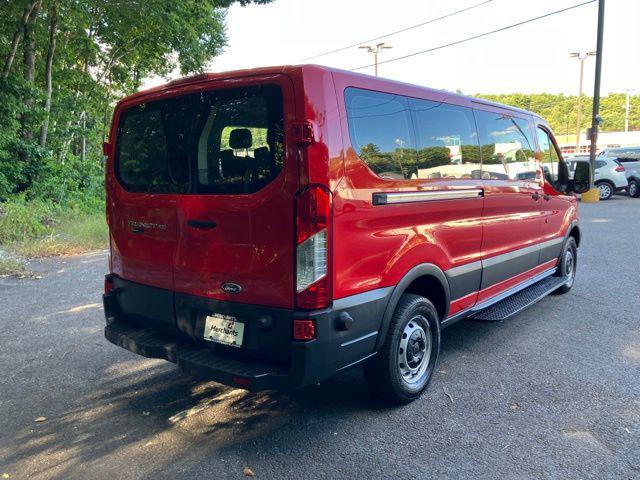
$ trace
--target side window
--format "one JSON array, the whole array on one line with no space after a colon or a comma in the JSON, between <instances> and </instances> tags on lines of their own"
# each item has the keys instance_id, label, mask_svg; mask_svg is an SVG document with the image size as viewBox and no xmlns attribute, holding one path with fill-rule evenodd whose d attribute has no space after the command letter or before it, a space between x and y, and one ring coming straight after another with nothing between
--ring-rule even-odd
<instances>
[{"instance_id":1,"label":"side window","mask_svg":"<svg viewBox=\"0 0 640 480\"><path fill-rule=\"evenodd\" d=\"M353 147L359 156L375 174L382 178L389 179L401 179L410 178L415 168L415 147L411 133L412 128L410 115L407 103L407 99L401 96L352 88L347 88L345 92L345 100L350 139Z\"/></svg>"},{"instance_id":2,"label":"side window","mask_svg":"<svg viewBox=\"0 0 640 480\"><path fill-rule=\"evenodd\" d=\"M560 158L548 134L545 130L538 128L537 130L538 140L542 157L542 164L543 174L546 182L549 183L557 189Z\"/></svg>"},{"instance_id":3,"label":"side window","mask_svg":"<svg viewBox=\"0 0 640 480\"><path fill-rule=\"evenodd\" d=\"M507 114L476 110L476 114L482 154L482 176L486 179L521 180L536 180L537 166L534 145L529 124L526 120Z\"/></svg>"},{"instance_id":4,"label":"side window","mask_svg":"<svg viewBox=\"0 0 640 480\"><path fill-rule=\"evenodd\" d=\"M472 110L464 107L410 98L409 102L413 113L416 133L417 155L415 167L410 169L412 178L428 179L439 178L481 178L481 163L480 152L474 118Z\"/></svg>"}]
</instances>

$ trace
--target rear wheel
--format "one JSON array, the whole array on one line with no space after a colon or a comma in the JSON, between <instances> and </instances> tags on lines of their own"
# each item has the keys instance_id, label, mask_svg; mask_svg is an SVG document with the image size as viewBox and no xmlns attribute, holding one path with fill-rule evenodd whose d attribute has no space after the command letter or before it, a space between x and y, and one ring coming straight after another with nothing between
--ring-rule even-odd
<instances>
[{"instance_id":1,"label":"rear wheel","mask_svg":"<svg viewBox=\"0 0 640 480\"><path fill-rule=\"evenodd\" d=\"M596 183L596 187L599 189L599 199L603 201L611 198L614 194L615 188L610 182L606 181Z\"/></svg>"},{"instance_id":2,"label":"rear wheel","mask_svg":"<svg viewBox=\"0 0 640 480\"><path fill-rule=\"evenodd\" d=\"M555 275L558 276L563 277L567 280L553 293L560 294L564 294L571 290L575 280L577 261L577 245L575 240L573 237L569 237L565 243L561 254L557 271Z\"/></svg>"},{"instance_id":3,"label":"rear wheel","mask_svg":"<svg viewBox=\"0 0 640 480\"><path fill-rule=\"evenodd\" d=\"M636 198L640 197L640 183L637 179L633 179L629 181L629 183L628 192L630 197L635 198Z\"/></svg>"},{"instance_id":4,"label":"rear wheel","mask_svg":"<svg viewBox=\"0 0 640 480\"><path fill-rule=\"evenodd\" d=\"M404 294L399 301L391 321L384 344L376 357L364 366L365 377L372 392L392 403L408 403L418 398L427 386L432 376L439 352L440 342L440 331L437 311L431 302L425 298L415 294Z\"/></svg>"}]
</instances>

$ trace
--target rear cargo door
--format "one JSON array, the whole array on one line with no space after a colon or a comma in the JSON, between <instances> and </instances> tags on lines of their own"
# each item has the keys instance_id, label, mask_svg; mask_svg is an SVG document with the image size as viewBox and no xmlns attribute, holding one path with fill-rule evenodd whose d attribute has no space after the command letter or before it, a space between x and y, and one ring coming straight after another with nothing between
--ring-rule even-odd
<instances>
[{"instance_id":1,"label":"rear cargo door","mask_svg":"<svg viewBox=\"0 0 640 480\"><path fill-rule=\"evenodd\" d=\"M177 241L174 268L174 287L177 292L222 300L280 307L292 307L294 294L294 197L298 184L296 163L286 158L295 158L295 150L286 153L285 134L293 116L293 94L291 82L284 74L264 78L252 77L248 79L225 83L224 87L214 84L206 91L183 98L182 114L177 127L183 140L181 150L192 166L190 195L179 196L176 207L176 225Z\"/></svg>"},{"instance_id":2,"label":"rear cargo door","mask_svg":"<svg viewBox=\"0 0 640 480\"><path fill-rule=\"evenodd\" d=\"M176 209L178 194L188 192L189 169L184 165L170 164L168 136L170 132L172 118L167 105L159 101L121 107L116 115L117 128L113 161L108 164L106 180L107 184L107 214L110 230L112 272L124 279L150 286L173 291L173 265L177 242Z\"/></svg>"}]
</instances>

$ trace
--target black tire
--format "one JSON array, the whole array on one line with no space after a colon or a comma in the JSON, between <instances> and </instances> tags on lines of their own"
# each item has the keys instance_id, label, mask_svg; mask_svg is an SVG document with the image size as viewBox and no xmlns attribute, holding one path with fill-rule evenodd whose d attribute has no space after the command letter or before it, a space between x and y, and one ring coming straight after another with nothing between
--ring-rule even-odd
<instances>
[{"instance_id":1,"label":"black tire","mask_svg":"<svg viewBox=\"0 0 640 480\"><path fill-rule=\"evenodd\" d=\"M570 291L574 283L575 279L577 264L577 245L574 237L570 236L565 243L562 250L559 261L559 266L555 276L566 277L567 281L561 285L558 289L553 292L555 294L564 294Z\"/></svg>"},{"instance_id":2,"label":"black tire","mask_svg":"<svg viewBox=\"0 0 640 480\"><path fill-rule=\"evenodd\" d=\"M599 190L599 200L604 201L609 200L615 192L615 187L612 182L606 181L600 181L595 183L595 185Z\"/></svg>"},{"instance_id":3,"label":"black tire","mask_svg":"<svg viewBox=\"0 0 640 480\"><path fill-rule=\"evenodd\" d=\"M374 395L379 396L392 404L405 404L417 399L429 384L437 361L440 345L440 328L437 310L427 298L412 294L404 294L400 299L392 317L385 341L377 355L364 366L364 374L370 389ZM424 346L420 344L420 337L425 342ZM431 346L425 345L428 340ZM414 360L419 357L419 362ZM415 373L410 372L415 368Z\"/></svg>"},{"instance_id":4,"label":"black tire","mask_svg":"<svg viewBox=\"0 0 640 480\"><path fill-rule=\"evenodd\" d=\"M629 181L629 183L628 192L630 197L635 198L639 198L640 196L640 181L636 180L637 179L633 179Z\"/></svg>"}]
</instances>

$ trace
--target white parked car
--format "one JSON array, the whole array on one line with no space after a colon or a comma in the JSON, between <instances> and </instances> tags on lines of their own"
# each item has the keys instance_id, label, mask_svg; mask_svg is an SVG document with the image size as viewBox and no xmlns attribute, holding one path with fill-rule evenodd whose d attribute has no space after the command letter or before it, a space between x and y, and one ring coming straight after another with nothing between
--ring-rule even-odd
<instances>
[{"instance_id":1,"label":"white parked car","mask_svg":"<svg viewBox=\"0 0 640 480\"><path fill-rule=\"evenodd\" d=\"M626 174L626 168L615 158L599 155L596 159L594 177L595 185L599 190L600 200L607 200L611 198L615 192L629 189L629 183ZM589 162L589 156L575 156L567 160L571 174L575 169L576 162L583 161Z\"/></svg>"}]
</instances>

